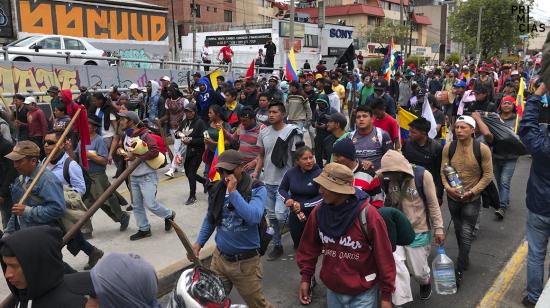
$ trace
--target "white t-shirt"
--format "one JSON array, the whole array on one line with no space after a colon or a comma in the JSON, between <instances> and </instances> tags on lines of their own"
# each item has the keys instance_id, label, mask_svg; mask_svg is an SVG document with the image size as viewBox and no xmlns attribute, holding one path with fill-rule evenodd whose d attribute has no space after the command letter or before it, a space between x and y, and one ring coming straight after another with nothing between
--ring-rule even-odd
<instances>
[{"instance_id":1,"label":"white t-shirt","mask_svg":"<svg viewBox=\"0 0 550 308\"><path fill-rule=\"evenodd\" d=\"M203 60L210 60L210 56L212 55L212 50L208 47L204 46L202 47L201 56Z\"/></svg>"},{"instance_id":2,"label":"white t-shirt","mask_svg":"<svg viewBox=\"0 0 550 308\"><path fill-rule=\"evenodd\" d=\"M100 124L100 128L99 126L100 131L99 135L103 138L108 138L113 137L115 133L115 129L112 124L110 125L108 130L105 130L104 128L103 115L100 108L96 108L95 115L97 116L101 119ZM112 112L110 115L110 121L116 121L116 117Z\"/></svg>"}]
</instances>

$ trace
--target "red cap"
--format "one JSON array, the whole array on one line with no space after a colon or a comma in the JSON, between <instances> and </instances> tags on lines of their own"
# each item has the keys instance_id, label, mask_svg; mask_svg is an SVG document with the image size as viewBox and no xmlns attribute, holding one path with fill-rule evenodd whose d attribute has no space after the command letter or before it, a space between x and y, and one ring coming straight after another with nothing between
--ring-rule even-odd
<instances>
[{"instance_id":1,"label":"red cap","mask_svg":"<svg viewBox=\"0 0 550 308\"><path fill-rule=\"evenodd\" d=\"M501 101L502 102L510 102L514 104L516 103L516 99L512 96L504 96Z\"/></svg>"}]
</instances>

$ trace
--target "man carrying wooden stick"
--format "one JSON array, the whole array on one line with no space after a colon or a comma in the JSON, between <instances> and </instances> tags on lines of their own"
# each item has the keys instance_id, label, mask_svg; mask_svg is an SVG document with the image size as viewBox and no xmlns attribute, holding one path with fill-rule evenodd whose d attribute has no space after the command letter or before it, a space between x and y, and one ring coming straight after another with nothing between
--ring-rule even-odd
<instances>
[{"instance_id":1,"label":"man carrying wooden stick","mask_svg":"<svg viewBox=\"0 0 550 308\"><path fill-rule=\"evenodd\" d=\"M8 223L4 232L8 234L32 226L47 225L59 227L59 219L63 216L65 208L65 204L62 184L51 171L45 170L30 193L30 197L26 200L24 204L18 203L14 204L11 211L12 215ZM15 168L20 175L14 182L11 188L11 195L13 200L20 200L30 184L37 174L39 169L40 147L31 141L22 141L17 143L12 152L4 156L13 161Z\"/></svg>"}]
</instances>

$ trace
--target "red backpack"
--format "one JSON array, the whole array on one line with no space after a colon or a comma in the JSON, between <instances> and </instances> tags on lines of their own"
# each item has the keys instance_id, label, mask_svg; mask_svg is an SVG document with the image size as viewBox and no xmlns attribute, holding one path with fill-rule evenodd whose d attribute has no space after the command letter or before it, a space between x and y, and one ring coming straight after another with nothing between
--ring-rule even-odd
<instances>
[{"instance_id":1,"label":"red backpack","mask_svg":"<svg viewBox=\"0 0 550 308\"><path fill-rule=\"evenodd\" d=\"M167 153L168 149L162 137L156 134L151 133L147 133L153 138L154 138L157 144L158 149L160 153L165 154Z\"/></svg>"}]
</instances>

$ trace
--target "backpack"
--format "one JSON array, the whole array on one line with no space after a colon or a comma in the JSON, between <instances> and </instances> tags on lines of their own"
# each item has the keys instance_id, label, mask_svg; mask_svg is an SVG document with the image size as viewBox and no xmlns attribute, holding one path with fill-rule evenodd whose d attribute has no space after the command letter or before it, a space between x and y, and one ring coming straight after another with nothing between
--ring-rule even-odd
<instances>
[{"instance_id":1,"label":"backpack","mask_svg":"<svg viewBox=\"0 0 550 308\"><path fill-rule=\"evenodd\" d=\"M383 207L378 210L384 220L393 251L395 251L397 245L402 246L410 245L414 240L416 235L409 220L400 210L389 207ZM367 226L368 224L368 211L370 207L370 201L365 208L360 212L359 216L362 232L371 250L373 250L372 242L370 240ZM382 212L387 210L393 211L393 214L398 216L398 219L393 220ZM391 236L393 233L394 237Z\"/></svg>"},{"instance_id":2,"label":"backpack","mask_svg":"<svg viewBox=\"0 0 550 308\"><path fill-rule=\"evenodd\" d=\"M487 186L481 193L482 200L482 204L484 208L492 207L496 209L500 209L500 198L496 186L492 180ZM473 152L479 167L481 171L481 176L483 176L483 171L481 151L481 144L478 140L473 140ZM456 151L457 145L457 141L455 140L449 145L448 157L449 165Z\"/></svg>"},{"instance_id":3,"label":"backpack","mask_svg":"<svg viewBox=\"0 0 550 308\"><path fill-rule=\"evenodd\" d=\"M376 133L378 141L381 147L383 147L383 130L377 127L373 127L376 129ZM353 140L354 135L356 134L356 130L355 130L349 133L348 137Z\"/></svg>"},{"instance_id":4,"label":"backpack","mask_svg":"<svg viewBox=\"0 0 550 308\"><path fill-rule=\"evenodd\" d=\"M80 168L82 171L83 176L85 184L86 191L82 197L83 200L87 198L90 194L90 190L93 180L90 176L87 170L77 163ZM68 184L69 182L69 187L70 185L70 174L69 169L70 163L74 160L69 157L65 160L63 167L63 177Z\"/></svg>"},{"instance_id":5,"label":"backpack","mask_svg":"<svg viewBox=\"0 0 550 308\"><path fill-rule=\"evenodd\" d=\"M168 149L164 140L162 137L156 134L149 132L148 135L155 139L158 149L160 153L165 154L168 152Z\"/></svg>"},{"instance_id":6,"label":"backpack","mask_svg":"<svg viewBox=\"0 0 550 308\"><path fill-rule=\"evenodd\" d=\"M273 232L269 230L269 224L267 214L267 212L264 208L264 212L260 224L258 225L258 229L260 241L260 247L257 252L262 256L267 252L268 246L271 241L273 237ZM257 188L264 185L264 183L260 181L256 180L252 180L249 187L246 190L243 196L242 196L244 200L248 203L251 199L251 193L252 189Z\"/></svg>"}]
</instances>

